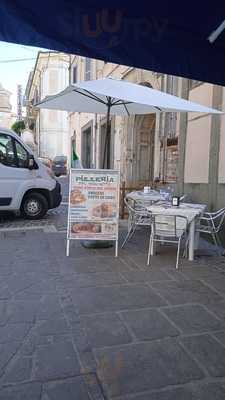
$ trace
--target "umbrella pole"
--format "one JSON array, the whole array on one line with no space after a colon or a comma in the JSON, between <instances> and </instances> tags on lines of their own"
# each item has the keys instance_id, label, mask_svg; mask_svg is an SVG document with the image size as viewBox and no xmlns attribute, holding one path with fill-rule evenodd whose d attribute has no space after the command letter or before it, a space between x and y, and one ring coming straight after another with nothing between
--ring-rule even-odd
<instances>
[{"instance_id":1,"label":"umbrella pole","mask_svg":"<svg viewBox=\"0 0 225 400\"><path fill-rule=\"evenodd\" d=\"M111 132L110 119L111 102L111 98L110 97L107 107L106 125L106 131L105 144L104 148L103 163L102 167L104 168L105 167L105 163L107 154L107 147Z\"/></svg>"}]
</instances>

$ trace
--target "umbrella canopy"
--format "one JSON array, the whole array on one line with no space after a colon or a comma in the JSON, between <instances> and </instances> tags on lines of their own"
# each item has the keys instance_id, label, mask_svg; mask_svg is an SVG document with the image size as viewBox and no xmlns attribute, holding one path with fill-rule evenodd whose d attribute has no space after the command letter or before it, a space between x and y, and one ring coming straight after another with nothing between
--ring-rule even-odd
<instances>
[{"instance_id":1,"label":"umbrella canopy","mask_svg":"<svg viewBox=\"0 0 225 400\"><path fill-rule=\"evenodd\" d=\"M125 116L133 114L140 114L166 112L186 112L209 113L222 113L220 111L186 100L180 98L154 89L122 80L118 80L110 78L105 78L97 80L87 81L68 86L66 89L55 95L46 97L43 101L35 106L41 108L70 111L71 112L80 112L104 114L109 113L112 115L118 115Z\"/></svg>"},{"instance_id":2,"label":"umbrella canopy","mask_svg":"<svg viewBox=\"0 0 225 400\"><path fill-rule=\"evenodd\" d=\"M0 40L57 50L88 57L100 59L110 62L131 66L218 84L225 85L225 24L224 20L225 10L225 0L203 1L190 0L185 2L178 0L167 0L159 1L139 0L138 3L127 0L115 0L111 3L107 0L62 0L58 1L52 0L29 1L25 0L1 0L0 27Z\"/></svg>"}]
</instances>

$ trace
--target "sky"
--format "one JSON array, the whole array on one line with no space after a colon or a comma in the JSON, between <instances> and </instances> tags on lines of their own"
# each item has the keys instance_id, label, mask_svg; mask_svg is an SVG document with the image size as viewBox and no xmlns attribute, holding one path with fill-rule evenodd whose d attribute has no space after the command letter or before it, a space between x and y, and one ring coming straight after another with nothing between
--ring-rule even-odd
<instances>
[{"instance_id":1,"label":"sky","mask_svg":"<svg viewBox=\"0 0 225 400\"><path fill-rule=\"evenodd\" d=\"M13 112L17 112L17 85L21 83L23 92L25 91L26 85L30 72L34 66L37 54L39 50L43 50L38 48L27 46L13 44L0 41L0 82L4 88L12 93L10 100L13 108ZM28 59L30 60L18 61L12 61L20 59Z\"/></svg>"}]
</instances>

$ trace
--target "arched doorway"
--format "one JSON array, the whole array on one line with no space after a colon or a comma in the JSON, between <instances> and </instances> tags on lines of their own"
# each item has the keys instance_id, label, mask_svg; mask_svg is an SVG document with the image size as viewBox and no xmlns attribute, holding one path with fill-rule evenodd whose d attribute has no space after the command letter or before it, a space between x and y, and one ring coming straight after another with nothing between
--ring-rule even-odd
<instances>
[{"instance_id":1,"label":"arched doorway","mask_svg":"<svg viewBox=\"0 0 225 400\"><path fill-rule=\"evenodd\" d=\"M134 148L133 177L133 181L137 183L148 183L153 181L154 173L154 149L155 127L156 118L155 114L148 114L146 115L138 115L135 117L134 128Z\"/></svg>"}]
</instances>

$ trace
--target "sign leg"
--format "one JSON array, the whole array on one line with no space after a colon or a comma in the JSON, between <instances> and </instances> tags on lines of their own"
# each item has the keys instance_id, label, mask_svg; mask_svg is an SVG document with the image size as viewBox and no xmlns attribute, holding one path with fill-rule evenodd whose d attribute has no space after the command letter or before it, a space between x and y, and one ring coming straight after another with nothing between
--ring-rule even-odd
<instances>
[{"instance_id":1,"label":"sign leg","mask_svg":"<svg viewBox=\"0 0 225 400\"><path fill-rule=\"evenodd\" d=\"M115 249L115 257L118 257L118 240L116 240Z\"/></svg>"},{"instance_id":2,"label":"sign leg","mask_svg":"<svg viewBox=\"0 0 225 400\"><path fill-rule=\"evenodd\" d=\"M66 252L66 256L69 256L69 251L70 241L71 240L67 239Z\"/></svg>"}]
</instances>

